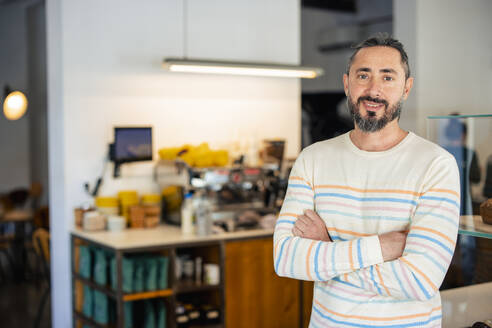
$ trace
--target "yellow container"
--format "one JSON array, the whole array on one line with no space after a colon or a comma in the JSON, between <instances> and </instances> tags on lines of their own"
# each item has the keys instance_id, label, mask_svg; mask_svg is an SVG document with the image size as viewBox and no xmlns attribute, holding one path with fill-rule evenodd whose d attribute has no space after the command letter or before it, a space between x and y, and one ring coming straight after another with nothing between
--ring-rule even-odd
<instances>
[{"instance_id":1,"label":"yellow container","mask_svg":"<svg viewBox=\"0 0 492 328\"><path fill-rule=\"evenodd\" d=\"M123 190L118 192L118 198L120 202L121 210L121 215L124 216L127 220L128 223L129 221L130 215L129 208L132 206L137 205L139 204L139 200L137 191L133 190Z\"/></svg>"},{"instance_id":2,"label":"yellow container","mask_svg":"<svg viewBox=\"0 0 492 328\"><path fill-rule=\"evenodd\" d=\"M135 200L135 198L138 202L138 195L137 191L133 190L124 190L118 192L118 199L123 200Z\"/></svg>"},{"instance_id":3,"label":"yellow container","mask_svg":"<svg viewBox=\"0 0 492 328\"><path fill-rule=\"evenodd\" d=\"M117 207L119 206L119 202L117 197L96 197L95 199L95 203L96 207Z\"/></svg>"},{"instance_id":4,"label":"yellow container","mask_svg":"<svg viewBox=\"0 0 492 328\"><path fill-rule=\"evenodd\" d=\"M159 205L161 202L161 195L157 194L146 194L142 195L141 201L143 205Z\"/></svg>"}]
</instances>

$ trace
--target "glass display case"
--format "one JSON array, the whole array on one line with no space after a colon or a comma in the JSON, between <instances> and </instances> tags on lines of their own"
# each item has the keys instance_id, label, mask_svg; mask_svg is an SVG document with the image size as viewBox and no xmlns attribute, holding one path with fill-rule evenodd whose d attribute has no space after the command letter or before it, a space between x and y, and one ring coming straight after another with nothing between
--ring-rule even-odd
<instances>
[{"instance_id":1,"label":"glass display case","mask_svg":"<svg viewBox=\"0 0 492 328\"><path fill-rule=\"evenodd\" d=\"M453 259L441 289L443 312L443 327L470 327L476 322L483 322L492 319L492 216L492 160L492 114L488 115L465 115L429 116L427 122L427 138L443 147L455 157L460 174L461 200L459 234Z\"/></svg>"}]
</instances>

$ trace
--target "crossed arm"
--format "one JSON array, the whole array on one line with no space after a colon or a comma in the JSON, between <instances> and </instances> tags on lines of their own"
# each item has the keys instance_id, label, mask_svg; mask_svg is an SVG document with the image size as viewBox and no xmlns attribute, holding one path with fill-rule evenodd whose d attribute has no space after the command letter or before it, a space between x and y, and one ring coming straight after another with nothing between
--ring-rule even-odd
<instances>
[{"instance_id":1,"label":"crossed arm","mask_svg":"<svg viewBox=\"0 0 492 328\"><path fill-rule=\"evenodd\" d=\"M313 240L319 240L325 242L332 242L325 224L318 214L312 210L308 209L301 215L299 215L292 230L293 235L296 236ZM384 262L395 260L402 256L405 246L406 239L408 231L393 231L384 234L378 235L382 256Z\"/></svg>"},{"instance_id":2,"label":"crossed arm","mask_svg":"<svg viewBox=\"0 0 492 328\"><path fill-rule=\"evenodd\" d=\"M459 183L457 168L447 161L441 161L432 168L425 186L425 191L420 197L416 212L411 219L412 223L408 232L397 231L379 235L363 236L350 240L331 240L324 223L314 211L314 191L306 177L302 175L302 162L295 165L283 207L274 232L274 264L277 275L305 280L324 281L334 279L383 296L401 299L427 300L434 296L443 280L453 254L457 232L459 216Z\"/></svg>"}]
</instances>

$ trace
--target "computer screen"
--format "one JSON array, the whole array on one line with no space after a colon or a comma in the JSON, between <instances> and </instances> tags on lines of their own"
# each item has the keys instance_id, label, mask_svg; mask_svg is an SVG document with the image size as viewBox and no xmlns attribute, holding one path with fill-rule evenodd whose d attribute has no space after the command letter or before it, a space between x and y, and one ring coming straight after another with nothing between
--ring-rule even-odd
<instances>
[{"instance_id":1,"label":"computer screen","mask_svg":"<svg viewBox=\"0 0 492 328\"><path fill-rule=\"evenodd\" d=\"M115 134L114 149L114 161L118 163L124 163L128 162L152 160L152 127L114 127Z\"/></svg>"}]
</instances>

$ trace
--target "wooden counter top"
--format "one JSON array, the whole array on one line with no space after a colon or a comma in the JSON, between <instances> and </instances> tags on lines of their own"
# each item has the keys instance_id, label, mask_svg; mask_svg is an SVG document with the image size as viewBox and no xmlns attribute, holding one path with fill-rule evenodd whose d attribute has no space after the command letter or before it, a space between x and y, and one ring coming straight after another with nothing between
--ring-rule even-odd
<instances>
[{"instance_id":1,"label":"wooden counter top","mask_svg":"<svg viewBox=\"0 0 492 328\"><path fill-rule=\"evenodd\" d=\"M182 235L180 228L176 226L166 225L161 225L155 228L141 229L128 229L118 232L104 231L90 232L78 229L72 230L72 234L77 237L84 239L108 248L120 250L133 250L141 248L148 248L171 245L182 245L213 241L226 240L245 239L263 237L268 237L273 235L273 229L260 229L221 233L202 237L193 235L189 236Z\"/></svg>"}]
</instances>

